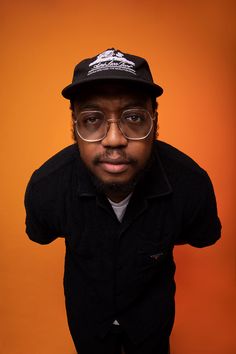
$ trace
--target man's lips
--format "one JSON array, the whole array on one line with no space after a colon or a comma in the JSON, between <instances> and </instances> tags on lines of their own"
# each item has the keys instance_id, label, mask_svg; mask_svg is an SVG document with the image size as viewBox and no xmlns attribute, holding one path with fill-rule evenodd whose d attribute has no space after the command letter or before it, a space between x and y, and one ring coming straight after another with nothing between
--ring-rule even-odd
<instances>
[{"instance_id":1,"label":"man's lips","mask_svg":"<svg viewBox=\"0 0 236 354\"><path fill-rule=\"evenodd\" d=\"M105 158L107 159L101 159L97 162L106 172L113 173L121 173L127 170L128 166L129 164L130 166L131 162L127 160L118 158L116 159L109 159Z\"/></svg>"}]
</instances>

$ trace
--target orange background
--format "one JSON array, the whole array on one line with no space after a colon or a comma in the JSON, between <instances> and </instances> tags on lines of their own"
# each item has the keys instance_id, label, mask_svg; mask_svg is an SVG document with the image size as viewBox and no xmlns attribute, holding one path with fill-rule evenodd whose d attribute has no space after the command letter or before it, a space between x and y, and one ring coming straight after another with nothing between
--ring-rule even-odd
<instances>
[{"instance_id":1,"label":"orange background","mask_svg":"<svg viewBox=\"0 0 236 354\"><path fill-rule=\"evenodd\" d=\"M24 220L23 195L28 180L33 170L43 163L46 159L71 142L69 104L60 95L61 89L70 82L74 65L80 60L111 47L146 57L150 64L154 78L165 88L165 94L159 99L160 139L167 141L190 155L209 172L215 188L219 212L223 225L223 238L215 246L200 250L187 246L179 246L175 252L177 267L176 321L171 339L172 345L172 354L232 354L236 353L234 320L235 310L235 216L233 205L235 201L234 176L235 129L233 102L235 91L235 1L205 0L196 1L136 0L103 1L57 0L33 1L1 0L1 97L1 227L0 352L6 354L71 354L75 352L67 327L62 284L64 255L64 240L58 240L47 246L40 246L29 241L24 231Z\"/></svg>"}]
</instances>

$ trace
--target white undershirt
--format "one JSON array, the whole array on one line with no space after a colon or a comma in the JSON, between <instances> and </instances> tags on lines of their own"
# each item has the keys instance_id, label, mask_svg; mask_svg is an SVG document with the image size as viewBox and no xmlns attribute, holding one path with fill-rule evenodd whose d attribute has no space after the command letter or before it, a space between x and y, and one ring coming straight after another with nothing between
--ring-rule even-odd
<instances>
[{"instance_id":1,"label":"white undershirt","mask_svg":"<svg viewBox=\"0 0 236 354\"><path fill-rule=\"evenodd\" d=\"M108 198L109 201L117 217L117 218L121 223L123 218L127 207L132 194L131 192L125 199L118 203L114 202ZM116 319L113 323L115 325L119 325L119 323Z\"/></svg>"},{"instance_id":2,"label":"white undershirt","mask_svg":"<svg viewBox=\"0 0 236 354\"><path fill-rule=\"evenodd\" d=\"M127 207L132 194L131 192L125 199L118 203L114 202L108 198L109 201L119 221L121 222L123 218Z\"/></svg>"}]
</instances>

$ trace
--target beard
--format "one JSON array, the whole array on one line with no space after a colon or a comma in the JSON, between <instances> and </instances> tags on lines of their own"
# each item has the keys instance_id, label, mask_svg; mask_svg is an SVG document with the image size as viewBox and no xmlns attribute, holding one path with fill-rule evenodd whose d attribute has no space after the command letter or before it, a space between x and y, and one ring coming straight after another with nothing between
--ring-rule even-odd
<instances>
[{"instance_id":1,"label":"beard","mask_svg":"<svg viewBox=\"0 0 236 354\"><path fill-rule=\"evenodd\" d=\"M122 194L127 195L131 193L134 189L138 182L141 177L141 172L136 175L133 179L127 182L105 182L100 179L89 171L92 181L96 189L99 193L104 193L105 195L116 194Z\"/></svg>"},{"instance_id":2,"label":"beard","mask_svg":"<svg viewBox=\"0 0 236 354\"><path fill-rule=\"evenodd\" d=\"M115 194L113 195L127 195L134 191L134 190L139 183L146 175L150 169L153 163L154 159L154 142L153 145L150 156L145 165L141 170L137 172L135 176L129 181L125 182L105 182L103 181L94 174L91 170L87 168L88 171L93 184L98 192L107 195ZM99 158L95 157L94 162L95 164L99 162ZM131 160L130 158L129 163L134 164L136 163L136 160Z\"/></svg>"}]
</instances>

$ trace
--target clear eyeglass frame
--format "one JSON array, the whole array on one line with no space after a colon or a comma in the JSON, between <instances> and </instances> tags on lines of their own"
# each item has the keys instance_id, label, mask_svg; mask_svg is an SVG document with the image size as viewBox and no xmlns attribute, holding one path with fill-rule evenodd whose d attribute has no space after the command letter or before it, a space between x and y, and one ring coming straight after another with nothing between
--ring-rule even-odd
<instances>
[{"instance_id":1,"label":"clear eyeglass frame","mask_svg":"<svg viewBox=\"0 0 236 354\"><path fill-rule=\"evenodd\" d=\"M104 135L101 137L96 139L92 139L84 138L79 131L78 126L78 119L74 120L73 120L75 127L76 132L81 139L86 142L92 142L90 143L102 141L107 135L109 128L110 124L113 123L117 124L117 125L119 129L123 135L127 140L137 141L146 139L150 134L152 130L153 126L153 122L155 121L156 117L156 113L152 116L150 112L148 110L144 109L127 109L122 112L121 117L117 120L111 119L107 119L106 122L106 129ZM144 136L140 137L130 137L126 135L120 126L120 122L124 114L136 112L139 111L145 112L150 119L150 127L148 131ZM95 113L99 112L99 114L103 114L105 118L105 114L101 111L96 110L92 110L90 111L83 111L79 113L79 116L85 112L90 113Z\"/></svg>"}]
</instances>

